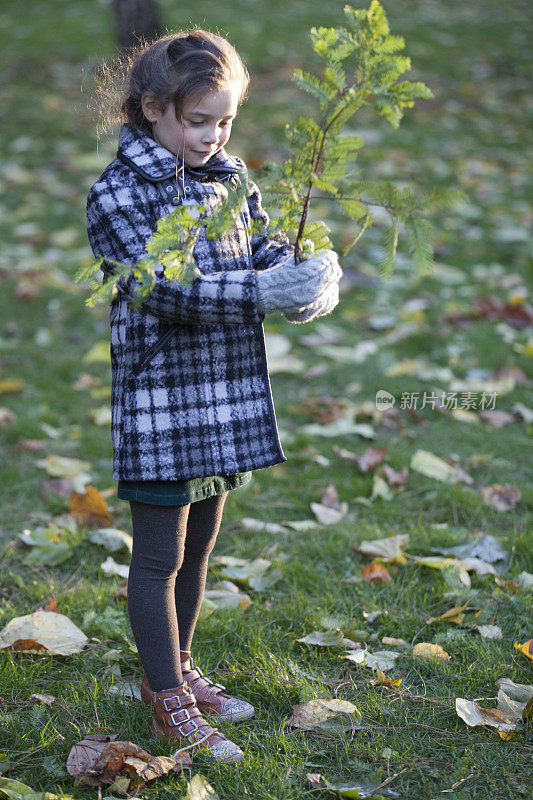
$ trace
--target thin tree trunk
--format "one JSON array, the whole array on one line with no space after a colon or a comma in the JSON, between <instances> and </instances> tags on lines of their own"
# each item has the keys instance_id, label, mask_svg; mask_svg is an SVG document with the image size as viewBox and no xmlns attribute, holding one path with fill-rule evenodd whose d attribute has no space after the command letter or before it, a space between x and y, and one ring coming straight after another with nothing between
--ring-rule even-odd
<instances>
[{"instance_id":1,"label":"thin tree trunk","mask_svg":"<svg viewBox=\"0 0 533 800\"><path fill-rule=\"evenodd\" d=\"M118 40L121 50L124 52L138 45L141 39L151 39L158 35L161 29L159 15L156 0L113 0L114 11Z\"/></svg>"}]
</instances>

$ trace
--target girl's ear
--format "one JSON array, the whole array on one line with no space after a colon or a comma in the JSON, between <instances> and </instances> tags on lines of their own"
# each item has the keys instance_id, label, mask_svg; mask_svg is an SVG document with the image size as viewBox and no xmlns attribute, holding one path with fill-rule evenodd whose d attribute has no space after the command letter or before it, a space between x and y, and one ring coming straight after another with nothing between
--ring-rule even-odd
<instances>
[{"instance_id":1,"label":"girl's ear","mask_svg":"<svg viewBox=\"0 0 533 800\"><path fill-rule=\"evenodd\" d=\"M141 104L144 115L149 122L153 124L157 122L160 112L159 104L156 100L153 95L145 93L141 97Z\"/></svg>"}]
</instances>

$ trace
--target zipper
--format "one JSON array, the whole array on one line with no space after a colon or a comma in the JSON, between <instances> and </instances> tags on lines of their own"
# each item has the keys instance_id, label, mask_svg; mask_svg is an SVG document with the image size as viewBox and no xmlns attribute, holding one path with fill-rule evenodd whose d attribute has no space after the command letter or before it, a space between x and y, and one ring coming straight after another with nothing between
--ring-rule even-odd
<instances>
[{"instance_id":1,"label":"zipper","mask_svg":"<svg viewBox=\"0 0 533 800\"><path fill-rule=\"evenodd\" d=\"M156 342L145 354L139 363L133 368L132 373L134 376L138 376L145 366L157 353L162 347L167 340L175 331L177 326L173 325L164 335L159 338Z\"/></svg>"}]
</instances>

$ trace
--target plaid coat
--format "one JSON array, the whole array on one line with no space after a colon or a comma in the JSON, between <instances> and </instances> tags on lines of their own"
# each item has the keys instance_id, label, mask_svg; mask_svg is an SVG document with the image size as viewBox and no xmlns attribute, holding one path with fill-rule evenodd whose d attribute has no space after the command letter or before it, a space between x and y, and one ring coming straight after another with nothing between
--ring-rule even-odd
<instances>
[{"instance_id":1,"label":"plaid coat","mask_svg":"<svg viewBox=\"0 0 533 800\"><path fill-rule=\"evenodd\" d=\"M174 480L232 473L266 467L286 460L279 439L268 375L262 320L257 308L255 270L269 267L291 252L287 243L247 233L251 218L268 223L257 187L253 184L248 203L231 233L213 242L200 235L193 255L202 274L187 289L166 279L161 269L157 271L154 291L138 310L128 307L132 277L122 284L110 307L111 342L113 478L117 480ZM184 169L176 182L176 157L132 125L122 125L117 156L89 191L87 206L88 234L93 253L134 264L143 256L146 241L155 230L158 221L180 203L201 204L213 210L226 193L225 182L245 168L243 162L220 151L200 170Z\"/></svg>"}]
</instances>

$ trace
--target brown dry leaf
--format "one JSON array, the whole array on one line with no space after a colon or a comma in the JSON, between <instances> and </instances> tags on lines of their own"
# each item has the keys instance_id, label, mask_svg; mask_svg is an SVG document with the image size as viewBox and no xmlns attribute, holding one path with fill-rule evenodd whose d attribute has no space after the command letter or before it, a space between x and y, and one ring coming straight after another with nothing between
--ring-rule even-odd
<instances>
[{"instance_id":1,"label":"brown dry leaf","mask_svg":"<svg viewBox=\"0 0 533 800\"><path fill-rule=\"evenodd\" d=\"M497 510L504 511L510 511L521 500L521 492L514 486L507 484L496 484L481 487L481 492L484 502Z\"/></svg>"},{"instance_id":2,"label":"brown dry leaf","mask_svg":"<svg viewBox=\"0 0 533 800\"><path fill-rule=\"evenodd\" d=\"M69 512L75 518L78 523L92 527L112 526L112 519L108 510L106 501L95 487L87 485L84 494L76 492L72 492L69 504Z\"/></svg>"},{"instance_id":3,"label":"brown dry leaf","mask_svg":"<svg viewBox=\"0 0 533 800\"><path fill-rule=\"evenodd\" d=\"M37 611L31 614L12 619L0 633L0 650L18 650L28 652L38 652L47 651L54 655L69 655L80 652L84 648L88 640L84 633L66 616L57 612L43 611Z\"/></svg>"},{"instance_id":4,"label":"brown dry leaf","mask_svg":"<svg viewBox=\"0 0 533 800\"><path fill-rule=\"evenodd\" d=\"M65 498L69 498L74 490L74 481L70 478L65 477L61 478L53 478L42 482L40 488L40 495L42 499L46 501L54 499L54 496Z\"/></svg>"},{"instance_id":5,"label":"brown dry leaf","mask_svg":"<svg viewBox=\"0 0 533 800\"><path fill-rule=\"evenodd\" d=\"M50 598L44 610L48 612L60 613L59 611L57 602L55 597L50 597Z\"/></svg>"},{"instance_id":6,"label":"brown dry leaf","mask_svg":"<svg viewBox=\"0 0 533 800\"><path fill-rule=\"evenodd\" d=\"M30 694L29 700L40 704L49 706L53 704L55 700L54 696L46 694Z\"/></svg>"},{"instance_id":7,"label":"brown dry leaf","mask_svg":"<svg viewBox=\"0 0 533 800\"><path fill-rule=\"evenodd\" d=\"M364 580L385 583L391 583L394 581L383 563L379 561L375 561L370 564L365 566L362 570L362 576Z\"/></svg>"},{"instance_id":8,"label":"brown dry leaf","mask_svg":"<svg viewBox=\"0 0 533 800\"><path fill-rule=\"evenodd\" d=\"M533 639L531 639L522 644L515 642L514 647L526 656L529 661L533 662Z\"/></svg>"},{"instance_id":9,"label":"brown dry leaf","mask_svg":"<svg viewBox=\"0 0 533 800\"><path fill-rule=\"evenodd\" d=\"M8 408L4 407L0 407L0 428L4 428L15 421L16 417L15 413Z\"/></svg>"},{"instance_id":10,"label":"brown dry leaf","mask_svg":"<svg viewBox=\"0 0 533 800\"><path fill-rule=\"evenodd\" d=\"M339 447L335 445L332 449L335 454L340 458L344 460L358 461L359 457L356 453Z\"/></svg>"},{"instance_id":11,"label":"brown dry leaf","mask_svg":"<svg viewBox=\"0 0 533 800\"><path fill-rule=\"evenodd\" d=\"M390 685L394 687L400 686L402 682L401 678L397 679L393 679L385 675L383 671L378 668L376 671L377 678L373 681L372 685L376 686L383 685Z\"/></svg>"},{"instance_id":12,"label":"brown dry leaf","mask_svg":"<svg viewBox=\"0 0 533 800\"><path fill-rule=\"evenodd\" d=\"M44 447L49 441L45 439L26 439L22 438L18 440L18 447L28 452L36 452Z\"/></svg>"},{"instance_id":13,"label":"brown dry leaf","mask_svg":"<svg viewBox=\"0 0 533 800\"><path fill-rule=\"evenodd\" d=\"M120 599L127 600L127 587L128 581L124 580L121 584L117 590L113 595L116 599Z\"/></svg>"},{"instance_id":14,"label":"brown dry leaf","mask_svg":"<svg viewBox=\"0 0 533 800\"><path fill-rule=\"evenodd\" d=\"M450 658L450 656L440 645L432 643L418 643L413 648L412 652L414 656L431 659L435 659L447 662Z\"/></svg>"},{"instance_id":15,"label":"brown dry leaf","mask_svg":"<svg viewBox=\"0 0 533 800\"><path fill-rule=\"evenodd\" d=\"M387 454L387 448L367 448L363 454L363 455L356 459L362 472L367 472L382 462Z\"/></svg>"},{"instance_id":16,"label":"brown dry leaf","mask_svg":"<svg viewBox=\"0 0 533 800\"><path fill-rule=\"evenodd\" d=\"M315 788L319 788L322 782L322 777L320 773L306 773L306 777L309 783Z\"/></svg>"},{"instance_id":17,"label":"brown dry leaf","mask_svg":"<svg viewBox=\"0 0 533 800\"><path fill-rule=\"evenodd\" d=\"M401 471L394 470L391 466L387 464L383 464L381 471L389 485L403 485L407 482L409 475L409 471L407 467L403 467Z\"/></svg>"},{"instance_id":18,"label":"brown dry leaf","mask_svg":"<svg viewBox=\"0 0 533 800\"><path fill-rule=\"evenodd\" d=\"M77 380L72 384L73 388L77 390L82 390L86 389L93 388L100 385L100 379L93 375L88 373L82 372L79 376Z\"/></svg>"},{"instance_id":19,"label":"brown dry leaf","mask_svg":"<svg viewBox=\"0 0 533 800\"><path fill-rule=\"evenodd\" d=\"M88 735L71 748L66 765L68 773L77 779L77 782L83 786L101 786L113 784L117 777L123 781L125 789L129 791L143 787L146 782L166 774L176 768L176 759L163 756L153 756L139 746L129 741L116 741L116 734L106 736L102 735ZM187 766L192 763L188 753L182 753L181 766ZM128 785L125 784L124 778L128 778Z\"/></svg>"},{"instance_id":20,"label":"brown dry leaf","mask_svg":"<svg viewBox=\"0 0 533 800\"><path fill-rule=\"evenodd\" d=\"M349 701L336 699L314 699L297 705L293 706L293 714L286 724L290 727L309 731L318 728L324 721L341 713L352 715L360 716L360 713L355 705Z\"/></svg>"},{"instance_id":21,"label":"brown dry leaf","mask_svg":"<svg viewBox=\"0 0 533 800\"><path fill-rule=\"evenodd\" d=\"M340 503L338 491L334 484L330 484L323 493L321 497L321 504L326 507L338 510L341 504Z\"/></svg>"},{"instance_id":22,"label":"brown dry leaf","mask_svg":"<svg viewBox=\"0 0 533 800\"><path fill-rule=\"evenodd\" d=\"M336 398L328 395L324 395L319 397L309 397L302 400L298 406L293 406L289 410L299 414L304 413L312 417L313 421L322 425L326 425L349 414L353 407L352 403L343 398Z\"/></svg>"}]
</instances>

